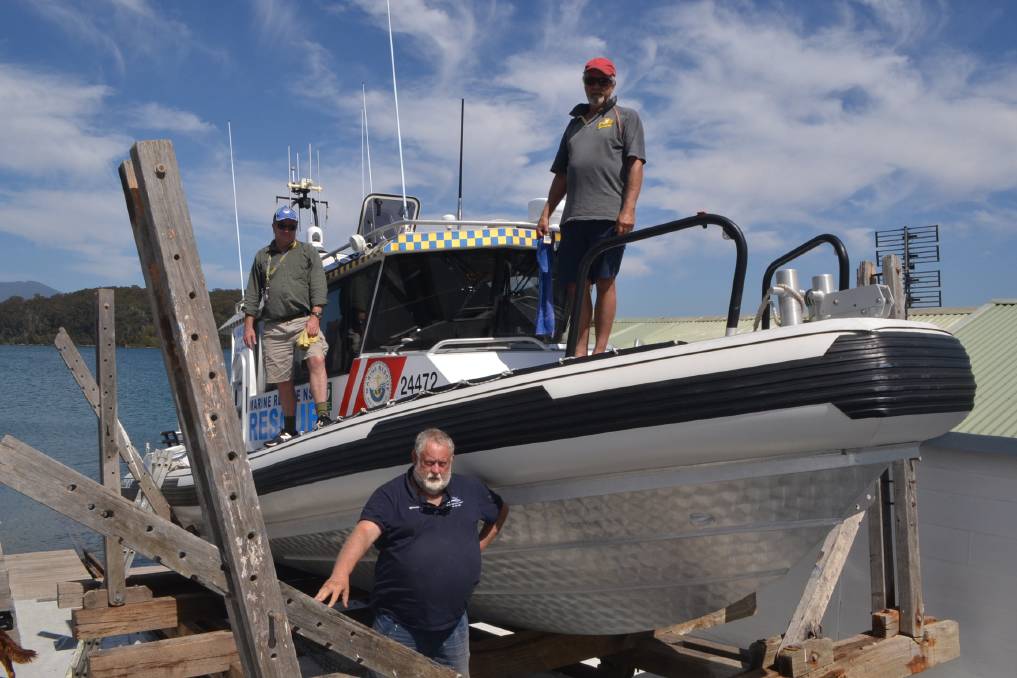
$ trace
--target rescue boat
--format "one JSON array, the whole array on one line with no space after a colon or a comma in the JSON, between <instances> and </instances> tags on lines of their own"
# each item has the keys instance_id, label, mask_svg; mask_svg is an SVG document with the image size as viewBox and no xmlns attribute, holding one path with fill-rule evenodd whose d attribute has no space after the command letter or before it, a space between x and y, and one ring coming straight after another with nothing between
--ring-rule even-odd
<instances>
[{"instance_id":1,"label":"rescue boat","mask_svg":"<svg viewBox=\"0 0 1017 678\"><path fill-rule=\"evenodd\" d=\"M299 438L277 447L263 448L281 424L275 392L264 385L260 354L243 348L240 316L223 328L233 336L232 365L235 395L274 558L280 563L325 577L372 490L407 469L414 436L424 427L439 426L456 440L455 472L479 476L511 505L511 515L499 539L484 554L483 575L470 604L471 617L502 626L575 634L614 634L664 627L721 609L780 577L820 542L832 526L864 505L875 480L892 461L916 455L918 443L949 431L971 411L975 387L967 355L955 337L933 325L888 318L893 299L882 284L847 289L842 245L840 290L825 276L804 294L786 269L764 290L780 304L782 326L766 327L770 304L762 303L758 331L737 333L747 251L740 229L727 218L705 214L637 231L609 246L698 226L719 225L736 248L727 336L687 344L675 341L614 349L602 355L575 358L575 331L565 342L562 304L552 304L556 330L538 335L541 275L534 224L419 220L417 200L371 194L364 202L357 235L342 250L322 253L330 294L321 325L330 346L327 361L333 425L312 432L314 408L306 384L298 388ZM181 462L162 487L182 524L203 527L190 469ZM374 557L369 555L354 573L354 584L369 590Z\"/></svg>"}]
</instances>

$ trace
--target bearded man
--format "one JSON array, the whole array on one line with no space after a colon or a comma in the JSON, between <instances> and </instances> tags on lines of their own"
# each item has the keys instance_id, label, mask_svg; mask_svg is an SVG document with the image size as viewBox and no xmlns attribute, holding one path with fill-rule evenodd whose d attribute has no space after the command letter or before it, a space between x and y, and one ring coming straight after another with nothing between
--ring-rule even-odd
<instances>
[{"instance_id":1,"label":"bearded man","mask_svg":"<svg viewBox=\"0 0 1017 678\"><path fill-rule=\"evenodd\" d=\"M508 515L508 506L479 480L465 475L453 475L454 443L442 430L431 428L418 433L407 472L377 488L363 508L360 520L342 546L331 575L315 598L332 606L340 597L344 606L348 605L350 572L373 544L379 551L370 601L375 615L373 629L469 677L468 600L481 575L481 552L494 540Z\"/></svg>"}]
</instances>

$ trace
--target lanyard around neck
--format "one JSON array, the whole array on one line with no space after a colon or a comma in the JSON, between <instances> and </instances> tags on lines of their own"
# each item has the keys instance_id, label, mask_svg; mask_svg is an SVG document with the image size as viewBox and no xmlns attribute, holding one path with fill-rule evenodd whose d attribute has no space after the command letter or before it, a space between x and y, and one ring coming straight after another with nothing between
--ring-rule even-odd
<instances>
[{"instance_id":1,"label":"lanyard around neck","mask_svg":"<svg viewBox=\"0 0 1017 678\"><path fill-rule=\"evenodd\" d=\"M271 265L272 261L272 254L269 252L269 261L266 270L266 284L269 284L271 278L279 268L288 254L296 247L297 243L295 240L282 255L274 267Z\"/></svg>"}]
</instances>

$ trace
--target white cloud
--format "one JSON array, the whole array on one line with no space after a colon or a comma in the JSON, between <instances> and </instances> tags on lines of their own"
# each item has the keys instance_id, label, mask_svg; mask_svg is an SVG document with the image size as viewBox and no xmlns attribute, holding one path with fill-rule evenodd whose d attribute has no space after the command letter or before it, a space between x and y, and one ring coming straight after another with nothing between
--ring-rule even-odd
<instances>
[{"instance_id":1,"label":"white cloud","mask_svg":"<svg viewBox=\"0 0 1017 678\"><path fill-rule=\"evenodd\" d=\"M92 174L108 169L113 159L123 154L129 145L129 140L121 135L95 129L94 124L99 117L105 100L111 93L107 87L87 84L63 75L34 71L8 64L0 64L0 100L4 101L5 119L0 128L0 167L21 175L41 175Z\"/></svg>"},{"instance_id":2,"label":"white cloud","mask_svg":"<svg viewBox=\"0 0 1017 678\"><path fill-rule=\"evenodd\" d=\"M646 87L662 105L645 112L650 158L647 174L659 182L646 196L658 204L665 200L739 215L742 220L800 219L851 199L866 213L911 202L946 203L1017 187L1011 159L1017 155L1017 108L1011 99L995 97L997 73L979 73L979 66L968 59L952 69L945 63L937 73L924 72L885 37L857 29L849 18L807 35L796 22L775 14L739 14L712 3L685 5L661 15L661 29L686 37L680 42L661 40L654 74L645 79ZM893 21L898 30L906 21L906 5L894 6Z\"/></svg>"},{"instance_id":3,"label":"white cloud","mask_svg":"<svg viewBox=\"0 0 1017 678\"><path fill-rule=\"evenodd\" d=\"M150 102L134 107L129 118L130 125L145 130L156 130L189 134L202 134L212 132L216 129L214 125L203 120L194 113L164 106L157 103Z\"/></svg>"}]
</instances>

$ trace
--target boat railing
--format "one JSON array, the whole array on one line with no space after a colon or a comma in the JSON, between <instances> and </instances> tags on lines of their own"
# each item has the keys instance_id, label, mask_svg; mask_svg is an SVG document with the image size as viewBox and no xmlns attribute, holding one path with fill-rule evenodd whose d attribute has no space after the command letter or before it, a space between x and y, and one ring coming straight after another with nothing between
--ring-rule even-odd
<instances>
[{"instance_id":1,"label":"boat railing","mask_svg":"<svg viewBox=\"0 0 1017 678\"><path fill-rule=\"evenodd\" d=\"M782 266L825 243L832 246L838 259L839 269L839 289L842 291L850 288L850 262L846 248L842 241L836 236L831 234L821 234L780 256L770 263L763 276L762 289L763 299L770 289L774 273ZM761 325L762 329L769 329L770 313L769 303L762 311Z\"/></svg>"},{"instance_id":2,"label":"boat railing","mask_svg":"<svg viewBox=\"0 0 1017 678\"><path fill-rule=\"evenodd\" d=\"M704 228L710 225L716 225L721 227L726 237L734 242L736 247L736 262L727 317L726 335L734 335L737 331L747 263L747 245L741 229L730 219L716 214L700 213L694 216L658 225L640 229L621 236L609 238L597 244L585 255L580 263L577 280L586 280L594 260L605 251L631 243L699 226ZM569 330L565 353L566 357L574 357L579 331L579 319L581 311L581 304L573 303L570 317Z\"/></svg>"},{"instance_id":3,"label":"boat railing","mask_svg":"<svg viewBox=\"0 0 1017 678\"><path fill-rule=\"evenodd\" d=\"M427 352L430 354L453 351L461 347L473 350L480 348L498 348L524 344L531 348L539 350L549 350L553 347L533 337L523 336L525 337L488 337L466 338L450 338L438 342Z\"/></svg>"}]
</instances>

